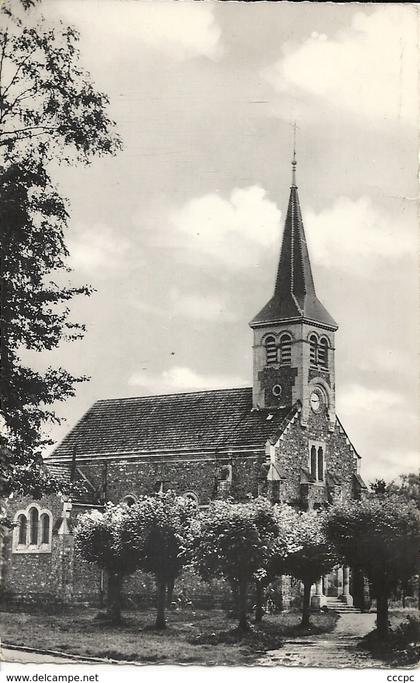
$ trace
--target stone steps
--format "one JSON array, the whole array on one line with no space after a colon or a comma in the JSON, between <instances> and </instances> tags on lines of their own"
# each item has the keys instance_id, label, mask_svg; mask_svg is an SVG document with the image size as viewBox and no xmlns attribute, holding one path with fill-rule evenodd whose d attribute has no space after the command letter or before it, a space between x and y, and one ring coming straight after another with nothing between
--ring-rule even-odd
<instances>
[{"instance_id":1,"label":"stone steps","mask_svg":"<svg viewBox=\"0 0 420 683\"><path fill-rule=\"evenodd\" d=\"M328 598L325 605L329 610L334 611L338 613L359 613L360 611L359 609L351 605L347 605L346 603L342 602L338 599L332 598Z\"/></svg>"}]
</instances>

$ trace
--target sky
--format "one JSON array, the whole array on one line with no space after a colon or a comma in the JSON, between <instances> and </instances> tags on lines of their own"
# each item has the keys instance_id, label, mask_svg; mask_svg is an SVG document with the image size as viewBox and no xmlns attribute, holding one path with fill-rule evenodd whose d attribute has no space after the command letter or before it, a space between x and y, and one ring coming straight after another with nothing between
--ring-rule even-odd
<instances>
[{"instance_id":1,"label":"sky","mask_svg":"<svg viewBox=\"0 0 420 683\"><path fill-rule=\"evenodd\" d=\"M252 334L247 323L271 297L291 179L292 123L297 123L297 181L318 296L340 325L336 338L336 410L362 459L362 474L368 482L376 477L390 478L418 468L419 418L418 354L419 336L417 200L418 98L415 49L418 7L392 4L153 2L123 0L43 0L42 11L48 21L72 23L80 30L81 59L98 88L109 94L111 111L125 148L116 158L96 160L88 169L59 167L55 177L72 210L68 236L73 283L91 282L97 292L89 299L73 301L73 317L88 324L85 338L36 359L36 364L59 364L92 380L78 387L77 396L57 408L67 422L52 434L61 439L96 399L252 385Z\"/></svg>"}]
</instances>

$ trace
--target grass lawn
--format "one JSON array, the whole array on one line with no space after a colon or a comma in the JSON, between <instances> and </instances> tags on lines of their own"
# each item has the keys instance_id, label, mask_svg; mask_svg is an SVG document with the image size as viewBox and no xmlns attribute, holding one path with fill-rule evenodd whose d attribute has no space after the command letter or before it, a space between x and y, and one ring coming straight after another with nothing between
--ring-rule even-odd
<instances>
[{"instance_id":1,"label":"grass lawn","mask_svg":"<svg viewBox=\"0 0 420 683\"><path fill-rule=\"evenodd\" d=\"M389 614L390 632L388 637L379 636L376 629L367 634L359 643L359 647L367 650L383 661L396 668L417 665L420 659L420 613L416 610L402 611L392 610Z\"/></svg>"},{"instance_id":2,"label":"grass lawn","mask_svg":"<svg viewBox=\"0 0 420 683\"><path fill-rule=\"evenodd\" d=\"M227 617L223 610L206 611L190 609L168 612L168 628L163 633L153 630L155 615L153 610L125 612L124 623L117 628L95 618L97 610L86 608L78 612L56 615L0 612L0 629L2 642L18 645L54 650L68 653L147 663L183 663L212 665L223 664L230 665L251 664L267 650L279 648L284 638L304 633L299 629L300 613L290 613L266 616L262 624L254 628L246 637L239 638L235 632L236 621ZM334 629L338 616L332 613L322 614L312 614L313 627L307 633L323 633Z\"/></svg>"}]
</instances>

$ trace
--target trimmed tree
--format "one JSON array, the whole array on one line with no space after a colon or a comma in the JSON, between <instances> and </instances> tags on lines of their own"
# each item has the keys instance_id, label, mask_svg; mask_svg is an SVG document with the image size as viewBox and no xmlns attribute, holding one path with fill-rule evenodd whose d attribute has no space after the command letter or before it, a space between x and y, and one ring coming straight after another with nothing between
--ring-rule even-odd
<instances>
[{"instance_id":1,"label":"trimmed tree","mask_svg":"<svg viewBox=\"0 0 420 683\"><path fill-rule=\"evenodd\" d=\"M125 520L130 513L130 508L125 505L115 506L109 503L103 512L96 510L83 514L78 520L75 532L75 549L87 563L94 564L106 572L107 580L107 615L113 623L119 623L121 619L122 589L124 578L137 570L137 555L129 545L122 546L119 540Z\"/></svg>"},{"instance_id":2,"label":"trimmed tree","mask_svg":"<svg viewBox=\"0 0 420 683\"><path fill-rule=\"evenodd\" d=\"M296 512L292 507L286 504L278 504L272 507L272 511L277 527L276 535L271 541L268 547L267 560L265 569L257 573L256 588L256 596L255 623L261 622L264 614L265 593L267 588L274 580L287 573L285 560L288 555L299 548L296 538L294 527L296 522Z\"/></svg>"},{"instance_id":3,"label":"trimmed tree","mask_svg":"<svg viewBox=\"0 0 420 683\"><path fill-rule=\"evenodd\" d=\"M13 491L38 497L44 492L60 488L42 468L40 457L43 447L51 442L42 432L46 423L59 422L53 404L74 395L76 384L88 378L74 376L63 368L49 368L43 372L33 368L21 359L26 351L48 351L58 347L62 341L78 339L84 334L84 326L70 320L68 304L75 295L90 295L90 287L65 285L64 277L69 270L66 261L68 254L64 238L69 219L67 204L56 188L50 174L56 162L88 164L96 157L115 153L121 144L114 131L114 124L107 114L108 98L94 88L90 76L79 64L78 32L68 25L51 26L37 13L33 21L31 7L37 3L27 0L20 3L5 0L0 7L0 256L1 261L0 300L1 365L0 380L0 445L7 449L8 457L3 466L3 494L7 495Z\"/></svg>"},{"instance_id":4,"label":"trimmed tree","mask_svg":"<svg viewBox=\"0 0 420 683\"><path fill-rule=\"evenodd\" d=\"M157 606L156 629L166 629L166 619L165 610L168 594L171 594L176 579L180 574L189 557L192 538L192 527L197 514L197 507L194 502L184 497L176 496L172 491L166 493L142 498L129 508L129 512L123 518L118 539L118 545L121 556L134 554L137 568L151 574L155 578L157 593Z\"/></svg>"},{"instance_id":5,"label":"trimmed tree","mask_svg":"<svg viewBox=\"0 0 420 683\"><path fill-rule=\"evenodd\" d=\"M194 545L194 564L201 577L206 580L218 577L225 578L230 584L233 595L238 597L239 629L245 631L249 629L248 614L248 595L250 583L258 582L263 588L270 552L270 546L278 532L272 505L264 497L247 503L234 503L223 501L217 501L211 504L209 508L200 518L200 525Z\"/></svg>"},{"instance_id":6,"label":"trimmed tree","mask_svg":"<svg viewBox=\"0 0 420 683\"><path fill-rule=\"evenodd\" d=\"M418 569L418 549L420 545L420 514L414 503L400 496L390 495L375 495L360 501L354 501L344 504L336 504L330 510L326 519L326 529L329 537L339 551L350 565L363 571L369 579L373 594L377 601L377 631L380 636L385 636L389 633L388 604L390 594L399 581L407 581Z\"/></svg>"},{"instance_id":7,"label":"trimmed tree","mask_svg":"<svg viewBox=\"0 0 420 683\"><path fill-rule=\"evenodd\" d=\"M305 512L298 512L286 506L278 512L278 521L280 532L273 546L269 566L270 572L274 575L288 574L301 581L304 586L301 627L306 627L310 625L310 600L311 586L338 563L339 559L332 543L327 539L324 529L324 514L313 511Z\"/></svg>"}]
</instances>

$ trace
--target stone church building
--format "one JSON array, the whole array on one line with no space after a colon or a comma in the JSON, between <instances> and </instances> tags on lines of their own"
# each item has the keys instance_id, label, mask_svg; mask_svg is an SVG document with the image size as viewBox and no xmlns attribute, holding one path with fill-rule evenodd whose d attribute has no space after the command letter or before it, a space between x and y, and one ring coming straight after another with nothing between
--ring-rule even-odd
<instances>
[{"instance_id":1,"label":"stone church building","mask_svg":"<svg viewBox=\"0 0 420 683\"><path fill-rule=\"evenodd\" d=\"M249 323L253 334L253 377L251 387L97 401L46 460L46 466L63 480L83 483L83 492L72 498L58 495L35 501L29 499L9 500L9 508L16 525L4 542L0 575L2 588L7 594L45 599L52 596L58 600L96 600L103 589L103 575L80 561L73 551L73 531L78 515L93 508L101 508L105 502L134 502L138 496L171 489L196 501L199 506L207 506L212 499L229 497L240 502L249 496L266 495L273 503L285 502L303 510L320 508L337 499L359 498L366 488L360 475L360 458L335 411L335 335L339 326L317 297L305 235L295 177L295 161L280 257L273 296ZM313 602L322 605L324 593L341 596L344 602L351 603L348 567L316 585ZM130 592L137 592L135 575L130 581Z\"/></svg>"}]
</instances>

